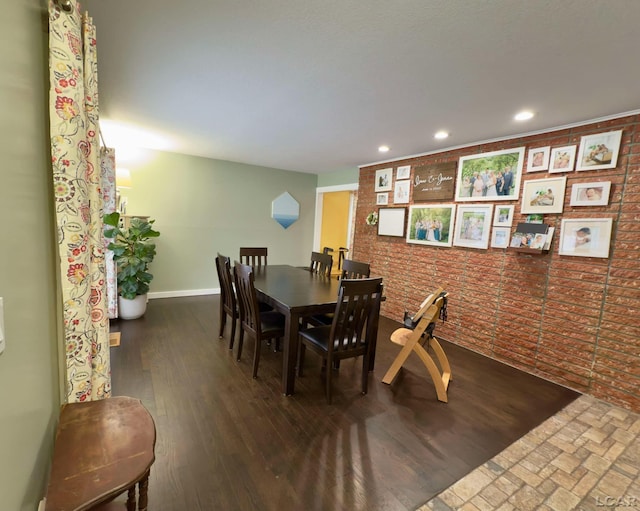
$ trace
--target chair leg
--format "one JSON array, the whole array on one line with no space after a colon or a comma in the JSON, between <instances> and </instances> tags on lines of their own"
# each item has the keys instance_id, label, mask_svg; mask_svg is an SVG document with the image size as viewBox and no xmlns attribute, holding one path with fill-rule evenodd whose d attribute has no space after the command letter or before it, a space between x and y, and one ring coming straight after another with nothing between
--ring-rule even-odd
<instances>
[{"instance_id":1,"label":"chair leg","mask_svg":"<svg viewBox=\"0 0 640 511\"><path fill-rule=\"evenodd\" d=\"M362 377L362 395L366 395L368 391L368 385L369 369L370 357L368 353L363 356Z\"/></svg>"},{"instance_id":2,"label":"chair leg","mask_svg":"<svg viewBox=\"0 0 640 511\"><path fill-rule=\"evenodd\" d=\"M226 317L227 315L222 305L221 304L220 313L220 323L219 338L223 337L224 330L226 323Z\"/></svg>"},{"instance_id":3,"label":"chair leg","mask_svg":"<svg viewBox=\"0 0 640 511\"><path fill-rule=\"evenodd\" d=\"M298 358L297 362L298 372L298 376L303 376L303 368L305 355L306 347L304 343L300 343L298 351Z\"/></svg>"},{"instance_id":4,"label":"chair leg","mask_svg":"<svg viewBox=\"0 0 640 511\"><path fill-rule=\"evenodd\" d=\"M238 342L237 361L240 361L243 345L244 333L244 329L241 327L240 329Z\"/></svg>"},{"instance_id":5,"label":"chair leg","mask_svg":"<svg viewBox=\"0 0 640 511\"><path fill-rule=\"evenodd\" d=\"M232 350L233 348L235 338L235 334L237 319L233 316L231 316L231 335L229 343L229 349Z\"/></svg>"},{"instance_id":6,"label":"chair leg","mask_svg":"<svg viewBox=\"0 0 640 511\"><path fill-rule=\"evenodd\" d=\"M324 359L326 363L327 370L325 372L326 383L326 387L325 391L328 404L331 404L332 395L331 390L331 381L332 371L330 370L331 364L326 360L328 359Z\"/></svg>"},{"instance_id":7,"label":"chair leg","mask_svg":"<svg viewBox=\"0 0 640 511\"><path fill-rule=\"evenodd\" d=\"M256 336L255 343L254 359L253 364L253 379L257 378L258 368L260 357L261 346L261 342Z\"/></svg>"}]
</instances>

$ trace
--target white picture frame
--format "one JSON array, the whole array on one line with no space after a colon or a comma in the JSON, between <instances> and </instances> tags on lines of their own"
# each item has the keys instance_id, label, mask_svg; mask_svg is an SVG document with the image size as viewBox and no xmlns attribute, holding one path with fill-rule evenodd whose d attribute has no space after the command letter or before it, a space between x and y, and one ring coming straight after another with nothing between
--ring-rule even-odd
<instances>
[{"instance_id":1,"label":"white picture frame","mask_svg":"<svg viewBox=\"0 0 640 511\"><path fill-rule=\"evenodd\" d=\"M609 258L610 243L612 228L612 218L579 218L577 219L563 219L561 223L559 255L584 257Z\"/></svg>"},{"instance_id":2,"label":"white picture frame","mask_svg":"<svg viewBox=\"0 0 640 511\"><path fill-rule=\"evenodd\" d=\"M611 181L605 181L601 182L594 182L576 183L572 185L570 204L572 206L604 206L608 205L611 185Z\"/></svg>"},{"instance_id":3,"label":"white picture frame","mask_svg":"<svg viewBox=\"0 0 640 511\"><path fill-rule=\"evenodd\" d=\"M401 181L396 181L394 185L394 200L393 198L395 204L404 204L409 203L410 189L411 182L408 180L403 180Z\"/></svg>"},{"instance_id":4,"label":"white picture frame","mask_svg":"<svg viewBox=\"0 0 640 511\"><path fill-rule=\"evenodd\" d=\"M405 236L406 212L406 207L391 207L389 208L379 208L378 213L378 230L376 234L386 236L403 237Z\"/></svg>"},{"instance_id":5,"label":"white picture frame","mask_svg":"<svg viewBox=\"0 0 640 511\"><path fill-rule=\"evenodd\" d=\"M495 211L494 216L493 225L497 227L511 227L513 221L515 206L513 205L507 205L497 204L495 207Z\"/></svg>"},{"instance_id":6,"label":"white picture frame","mask_svg":"<svg viewBox=\"0 0 640 511\"><path fill-rule=\"evenodd\" d=\"M456 184L455 201L460 202L496 201L501 200L518 200L524 160L525 146L521 147L460 157L459 160ZM496 181L502 174L503 182L508 181L508 188L503 188L502 193L497 189L499 185L495 186L497 192L491 192L491 183L487 183L486 190L479 191L475 185L476 177L484 174L496 176Z\"/></svg>"},{"instance_id":7,"label":"white picture frame","mask_svg":"<svg viewBox=\"0 0 640 511\"><path fill-rule=\"evenodd\" d=\"M388 205L388 196L389 196L388 192L383 192L385 193L377 193L376 198L376 205Z\"/></svg>"},{"instance_id":8,"label":"white picture frame","mask_svg":"<svg viewBox=\"0 0 640 511\"><path fill-rule=\"evenodd\" d=\"M549 170L548 168L549 173L558 173L569 172L574 170L576 150L576 145L570 145L566 146L558 147L552 149L550 155Z\"/></svg>"},{"instance_id":9,"label":"white picture frame","mask_svg":"<svg viewBox=\"0 0 640 511\"><path fill-rule=\"evenodd\" d=\"M456 204L432 204L430 205L412 205L409 209L409 218L406 231L406 241L409 243L428 245L439 247L451 247L453 239L453 231L455 216ZM431 222L436 222L435 226Z\"/></svg>"},{"instance_id":10,"label":"white picture frame","mask_svg":"<svg viewBox=\"0 0 640 511\"><path fill-rule=\"evenodd\" d=\"M411 166L409 165L404 165L406 166L401 166L397 167L396 172L396 179L398 180L402 180L409 179L410 177Z\"/></svg>"},{"instance_id":11,"label":"white picture frame","mask_svg":"<svg viewBox=\"0 0 640 511\"><path fill-rule=\"evenodd\" d=\"M542 214L561 213L563 210L567 176L557 177L544 179L530 180L526 181L523 185L522 199L521 204L521 213L526 214Z\"/></svg>"},{"instance_id":12,"label":"white picture frame","mask_svg":"<svg viewBox=\"0 0 640 511\"><path fill-rule=\"evenodd\" d=\"M544 146L546 147L530 148L528 152L527 172L536 172L548 170L549 166L550 150L551 150L550 146Z\"/></svg>"},{"instance_id":13,"label":"white picture frame","mask_svg":"<svg viewBox=\"0 0 640 511\"><path fill-rule=\"evenodd\" d=\"M622 135L622 130L615 131L583 136L580 143L577 160L576 169L578 171L596 170L612 168L616 167Z\"/></svg>"},{"instance_id":14,"label":"white picture frame","mask_svg":"<svg viewBox=\"0 0 640 511\"><path fill-rule=\"evenodd\" d=\"M479 249L487 249L489 244L492 217L493 215L493 204L486 205L482 204L470 204L468 205L459 205L457 209L456 220L454 234L453 245L458 246Z\"/></svg>"},{"instance_id":15,"label":"white picture frame","mask_svg":"<svg viewBox=\"0 0 640 511\"><path fill-rule=\"evenodd\" d=\"M511 229L508 227L494 227L492 231L491 240L491 248L502 248L506 249L509 245L510 241L510 233Z\"/></svg>"},{"instance_id":16,"label":"white picture frame","mask_svg":"<svg viewBox=\"0 0 640 511\"><path fill-rule=\"evenodd\" d=\"M393 168L383 168L385 169L380 169L375 172L375 185L374 192L380 192L391 191L393 184L392 182Z\"/></svg>"}]
</instances>

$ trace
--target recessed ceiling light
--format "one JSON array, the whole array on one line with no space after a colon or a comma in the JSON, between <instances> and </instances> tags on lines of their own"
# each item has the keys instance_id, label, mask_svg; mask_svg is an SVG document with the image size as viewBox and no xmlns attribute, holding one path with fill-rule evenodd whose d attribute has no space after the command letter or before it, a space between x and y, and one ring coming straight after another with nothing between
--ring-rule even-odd
<instances>
[{"instance_id":1,"label":"recessed ceiling light","mask_svg":"<svg viewBox=\"0 0 640 511\"><path fill-rule=\"evenodd\" d=\"M389 151L390 150L389 146L385 145L380 145L378 149L379 152L383 152L384 153Z\"/></svg>"},{"instance_id":2,"label":"recessed ceiling light","mask_svg":"<svg viewBox=\"0 0 640 511\"><path fill-rule=\"evenodd\" d=\"M525 110L518 113L514 116L514 119L518 121L523 121L531 119L534 115L534 113L530 111Z\"/></svg>"},{"instance_id":3,"label":"recessed ceiling light","mask_svg":"<svg viewBox=\"0 0 640 511\"><path fill-rule=\"evenodd\" d=\"M434 134L434 138L441 140L444 139L448 138L449 134L447 131L441 130Z\"/></svg>"}]
</instances>

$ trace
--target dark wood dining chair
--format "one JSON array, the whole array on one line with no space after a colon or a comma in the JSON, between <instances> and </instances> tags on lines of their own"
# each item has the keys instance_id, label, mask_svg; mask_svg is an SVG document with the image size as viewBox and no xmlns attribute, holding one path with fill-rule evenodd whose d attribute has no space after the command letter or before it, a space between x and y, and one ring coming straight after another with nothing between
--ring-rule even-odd
<instances>
[{"instance_id":1,"label":"dark wood dining chair","mask_svg":"<svg viewBox=\"0 0 640 511\"><path fill-rule=\"evenodd\" d=\"M341 278L346 279L370 278L370 264L349 259L345 259L342 263L342 269Z\"/></svg>"},{"instance_id":2,"label":"dark wood dining chair","mask_svg":"<svg viewBox=\"0 0 640 511\"><path fill-rule=\"evenodd\" d=\"M327 253L312 252L309 270L314 273L330 278L333 264L333 259L331 255Z\"/></svg>"},{"instance_id":3,"label":"dark wood dining chair","mask_svg":"<svg viewBox=\"0 0 640 511\"><path fill-rule=\"evenodd\" d=\"M248 265L255 267L261 267L267 265L268 253L268 247L241 247L239 250L240 263Z\"/></svg>"},{"instance_id":4,"label":"dark wood dining chair","mask_svg":"<svg viewBox=\"0 0 640 511\"><path fill-rule=\"evenodd\" d=\"M284 336L285 316L275 311L269 311L261 312L258 302L254 282L254 270L252 266L236 262L235 267L235 279L240 315L241 328L238 342L237 361L241 358L244 337L245 333L255 339L255 347L253 363L253 378L257 377L262 341L282 338Z\"/></svg>"},{"instance_id":5,"label":"dark wood dining chair","mask_svg":"<svg viewBox=\"0 0 640 511\"><path fill-rule=\"evenodd\" d=\"M326 380L326 397L329 404L331 403L331 382L332 368L335 362L348 358L363 356L362 377L362 395L368 392L368 378L370 359L372 352L370 348L376 344L373 337L379 314L383 287L381 278L371 278L367 279L345 279L341 280L336 307L331 325L304 329L299 332L300 345L298 355L298 375L302 377L306 347L322 357Z\"/></svg>"},{"instance_id":6,"label":"dark wood dining chair","mask_svg":"<svg viewBox=\"0 0 640 511\"><path fill-rule=\"evenodd\" d=\"M230 258L218 253L216 259L216 267L221 290L220 303L220 323L219 338L223 337L227 316L231 319L231 332L229 344L229 349L233 349L237 321L239 318L239 311L235 291L233 285L233 279L230 266Z\"/></svg>"}]
</instances>

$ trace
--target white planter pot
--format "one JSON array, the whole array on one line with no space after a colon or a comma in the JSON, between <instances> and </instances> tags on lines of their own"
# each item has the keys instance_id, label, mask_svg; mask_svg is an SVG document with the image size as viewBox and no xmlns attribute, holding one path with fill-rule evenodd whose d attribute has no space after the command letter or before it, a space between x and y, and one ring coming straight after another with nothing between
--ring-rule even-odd
<instances>
[{"instance_id":1,"label":"white planter pot","mask_svg":"<svg viewBox=\"0 0 640 511\"><path fill-rule=\"evenodd\" d=\"M137 319L145 314L147 305L147 295L137 295L134 299L128 299L118 296L118 317L122 319Z\"/></svg>"}]
</instances>

